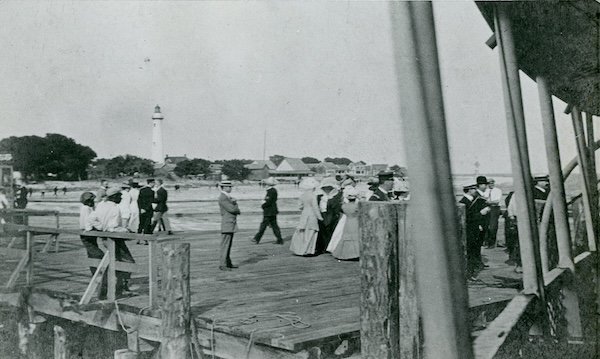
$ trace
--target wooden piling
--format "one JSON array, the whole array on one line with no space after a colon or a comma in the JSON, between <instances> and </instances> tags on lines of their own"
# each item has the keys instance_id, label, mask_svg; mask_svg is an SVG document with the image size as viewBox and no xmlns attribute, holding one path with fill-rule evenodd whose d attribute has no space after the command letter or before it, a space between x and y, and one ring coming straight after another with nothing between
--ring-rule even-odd
<instances>
[{"instance_id":1,"label":"wooden piling","mask_svg":"<svg viewBox=\"0 0 600 359\"><path fill-rule=\"evenodd\" d=\"M399 358L399 289L398 226L398 215L395 205L391 203L373 202L360 202L359 207L359 226L361 233L360 265L361 269L361 293L360 298L361 346L362 358L371 359L392 359Z\"/></svg>"},{"instance_id":2,"label":"wooden piling","mask_svg":"<svg viewBox=\"0 0 600 359\"><path fill-rule=\"evenodd\" d=\"M165 359L185 359L190 358L190 282L189 278L190 272L190 243L169 243L162 246L161 293L162 297L161 310L162 317L161 326L161 335L160 358Z\"/></svg>"}]
</instances>

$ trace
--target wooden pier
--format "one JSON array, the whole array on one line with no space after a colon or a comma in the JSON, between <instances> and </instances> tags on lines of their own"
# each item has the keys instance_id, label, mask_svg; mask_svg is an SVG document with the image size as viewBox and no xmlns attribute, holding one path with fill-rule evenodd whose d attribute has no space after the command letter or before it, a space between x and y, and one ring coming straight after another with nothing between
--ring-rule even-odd
<instances>
[{"instance_id":1,"label":"wooden pier","mask_svg":"<svg viewBox=\"0 0 600 359\"><path fill-rule=\"evenodd\" d=\"M268 234L258 246L250 243L254 231L244 230L235 235L231 261L240 268L227 273L218 269L218 255L220 235L217 231L176 232L174 236L157 236L159 248L164 243L189 243L192 331L203 354L224 358L303 358L334 357L333 352L342 350L344 356L360 354L361 317L360 300L360 267L358 261L339 261L327 254L315 257L295 257L288 249L292 229L284 229L285 245L276 245L272 236ZM27 253L26 236L22 236L11 248L5 248L15 231L6 225L7 231L0 253L4 265L0 271L0 283L13 282L0 296L1 301L17 307L23 305L23 293L27 294L27 303L34 313L61 318L119 332L130 337L130 350L157 350L164 339L161 330L161 303L164 297L160 292L152 302L152 267L150 263L150 247L129 241L128 245L136 261L132 281L139 295L115 300L99 301L94 297L84 299L90 283L89 261L76 231L63 227L59 230L48 227L29 227L32 265L30 270L23 265L24 274L15 277L14 271L22 262L21 258ZM505 254L499 248L485 252L491 270L481 278L492 285L476 284L469 289L472 320L486 313L498 313L518 291L513 288L500 288L493 275L499 273L509 275L512 269L504 264ZM45 232L58 232L58 251L43 251L52 235ZM44 225L50 218L31 218L30 223ZM64 222L67 228L75 222L67 218ZM161 268L156 268L154 275L162 276ZM134 331L127 335L123 328Z\"/></svg>"}]
</instances>

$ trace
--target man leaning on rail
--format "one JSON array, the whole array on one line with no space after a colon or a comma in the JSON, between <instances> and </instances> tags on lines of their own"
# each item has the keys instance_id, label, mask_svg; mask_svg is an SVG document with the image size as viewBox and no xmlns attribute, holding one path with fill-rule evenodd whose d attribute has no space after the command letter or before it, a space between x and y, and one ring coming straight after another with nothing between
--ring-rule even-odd
<instances>
[{"instance_id":1,"label":"man leaning on rail","mask_svg":"<svg viewBox=\"0 0 600 359\"><path fill-rule=\"evenodd\" d=\"M112 187L107 189L106 194L106 200L97 203L96 208L89 216L86 226L86 230L95 230L107 232L119 232L126 233L130 231L122 224L120 212L118 206L121 200L121 193L120 188ZM115 244L115 256L117 261L135 263L131 254L123 239L112 239ZM117 278L116 293L117 296L126 296L131 294L128 284L130 273L118 271L116 273Z\"/></svg>"}]
</instances>

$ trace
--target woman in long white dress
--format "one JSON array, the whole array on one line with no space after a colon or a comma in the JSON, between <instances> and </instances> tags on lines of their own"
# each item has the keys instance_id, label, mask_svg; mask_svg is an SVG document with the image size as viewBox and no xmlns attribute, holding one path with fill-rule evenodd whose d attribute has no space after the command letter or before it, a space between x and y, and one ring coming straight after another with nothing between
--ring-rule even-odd
<instances>
[{"instance_id":1,"label":"woman in long white dress","mask_svg":"<svg viewBox=\"0 0 600 359\"><path fill-rule=\"evenodd\" d=\"M336 248L342 239L347 220L347 214L343 211L343 213L340 218L332 235L331 240L326 250L328 252L332 253ZM354 200L357 198L358 192L353 185L349 184L343 188L344 204L348 203L351 196Z\"/></svg>"},{"instance_id":2,"label":"woman in long white dress","mask_svg":"<svg viewBox=\"0 0 600 359\"><path fill-rule=\"evenodd\" d=\"M298 225L296 230L292 237L290 249L294 254L302 256L314 254L319 230L318 221L323 220L319 209L315 192L315 188L318 186L318 182L312 178L308 178L301 182L300 187L306 189L300 198L300 208L302 211Z\"/></svg>"},{"instance_id":3,"label":"woman in long white dress","mask_svg":"<svg viewBox=\"0 0 600 359\"><path fill-rule=\"evenodd\" d=\"M359 258L360 236L358 224L358 205L356 201L359 192L355 190L347 194L348 203L344 203L342 206L342 210L344 213L346 219L344 224L340 231L340 238L336 246L331 252L332 256L338 259L345 260L353 260Z\"/></svg>"},{"instance_id":4,"label":"woman in long white dress","mask_svg":"<svg viewBox=\"0 0 600 359\"><path fill-rule=\"evenodd\" d=\"M130 231L135 233L138 231L139 223L139 209L137 201L139 196L139 188L138 190L139 184L136 182L132 182L132 187L129 193L131 198L130 207L130 217L129 222L127 227Z\"/></svg>"}]
</instances>

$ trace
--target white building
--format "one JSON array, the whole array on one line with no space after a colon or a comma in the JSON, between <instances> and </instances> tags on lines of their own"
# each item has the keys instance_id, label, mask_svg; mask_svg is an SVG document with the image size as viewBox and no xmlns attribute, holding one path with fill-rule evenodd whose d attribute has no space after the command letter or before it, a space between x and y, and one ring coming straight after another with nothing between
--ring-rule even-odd
<instances>
[{"instance_id":1,"label":"white building","mask_svg":"<svg viewBox=\"0 0 600 359\"><path fill-rule=\"evenodd\" d=\"M162 122L164 118L162 114L158 105L156 105L154 113L152 117L153 124L152 139L152 155L151 159L158 164L164 163L164 151L163 147L162 126Z\"/></svg>"}]
</instances>

